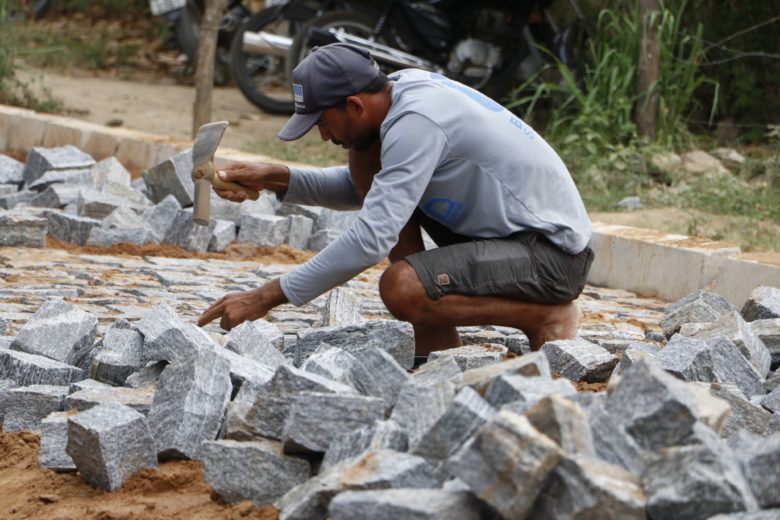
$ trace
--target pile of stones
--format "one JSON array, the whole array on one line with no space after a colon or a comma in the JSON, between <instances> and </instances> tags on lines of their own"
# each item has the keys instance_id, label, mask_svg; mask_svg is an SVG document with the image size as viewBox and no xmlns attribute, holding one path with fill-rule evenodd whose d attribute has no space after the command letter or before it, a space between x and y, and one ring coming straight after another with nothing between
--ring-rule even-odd
<instances>
[{"instance_id":1,"label":"pile of stones","mask_svg":"<svg viewBox=\"0 0 780 520\"><path fill-rule=\"evenodd\" d=\"M590 342L586 333L573 340L547 342L539 352L527 352L527 343L513 350L469 346L440 352L415 368L413 332L408 324L384 319L356 321L358 303L338 289L329 294L318 327L304 327L291 336L265 320L244 323L225 334L198 329L162 302L135 321L115 320L101 336L96 316L60 299L47 300L16 334L0 342L0 412L6 432L26 429L41 432L40 464L58 471L76 471L93 486L114 491L134 472L174 457L201 461L207 481L224 500L276 505L282 519L417 518L421 519L534 518L770 519L780 517L780 303L779 288L759 287L740 310L716 294L699 291L667 307L660 322L661 338L650 334L645 341ZM576 386L608 381L605 390L578 393Z\"/></svg>"},{"instance_id":2,"label":"pile of stones","mask_svg":"<svg viewBox=\"0 0 780 520\"><path fill-rule=\"evenodd\" d=\"M117 243L170 243L191 251L222 251L233 241L272 247L284 244L300 249L321 250L355 219L354 213L280 203L270 192L263 192L258 200L239 204L224 200L212 193L211 208L212 218L208 227L194 224L192 218L194 187L191 177L192 150L186 150L150 168L135 180L116 158L110 157L98 162L74 146L51 148L31 148L25 163L0 154L0 211L0 237L0 246L44 247L46 235L80 245L106 246Z\"/></svg>"}]
</instances>

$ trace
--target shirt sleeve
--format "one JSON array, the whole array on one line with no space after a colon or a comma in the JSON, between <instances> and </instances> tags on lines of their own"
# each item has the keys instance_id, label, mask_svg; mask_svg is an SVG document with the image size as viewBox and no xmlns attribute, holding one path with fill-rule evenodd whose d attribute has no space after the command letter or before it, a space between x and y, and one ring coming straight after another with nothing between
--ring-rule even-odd
<instances>
[{"instance_id":1,"label":"shirt sleeve","mask_svg":"<svg viewBox=\"0 0 780 520\"><path fill-rule=\"evenodd\" d=\"M348 168L344 165L339 167L303 169L289 167L290 179L288 188L285 194L279 198L282 202L314 206L319 206L337 210L354 210L360 208L361 201L351 179Z\"/></svg>"},{"instance_id":2,"label":"shirt sleeve","mask_svg":"<svg viewBox=\"0 0 780 520\"><path fill-rule=\"evenodd\" d=\"M331 289L345 282L385 258L397 242L400 232L408 221L420 200L437 166L448 153L447 139L442 130L430 120L418 114L407 114L400 118L383 134L381 155L382 169L374 178L372 186L354 223L338 238L310 260L281 277L281 287L290 302L296 305L302 305Z\"/></svg>"}]
</instances>

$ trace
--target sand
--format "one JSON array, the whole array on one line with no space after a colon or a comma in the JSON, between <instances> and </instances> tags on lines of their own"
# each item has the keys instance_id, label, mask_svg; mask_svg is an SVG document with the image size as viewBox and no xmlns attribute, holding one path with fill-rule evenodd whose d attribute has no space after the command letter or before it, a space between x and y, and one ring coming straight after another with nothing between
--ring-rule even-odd
<instances>
[{"instance_id":1,"label":"sand","mask_svg":"<svg viewBox=\"0 0 780 520\"><path fill-rule=\"evenodd\" d=\"M161 463L159 470L145 469L130 477L118 491L109 493L92 488L76 473L56 473L38 466L39 436L30 432L0 433L0 518L7 519L88 520L154 520L185 519L192 520L225 519L278 520L278 512L272 506L256 507L249 501L231 505L220 500L205 481L200 463L192 461L172 461Z\"/></svg>"}]
</instances>

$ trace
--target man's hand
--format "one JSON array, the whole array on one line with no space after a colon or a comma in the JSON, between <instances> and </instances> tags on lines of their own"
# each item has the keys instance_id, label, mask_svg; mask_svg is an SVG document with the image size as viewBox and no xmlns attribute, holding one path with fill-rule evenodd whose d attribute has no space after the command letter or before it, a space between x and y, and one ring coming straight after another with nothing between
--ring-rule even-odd
<instances>
[{"instance_id":1,"label":"man's hand","mask_svg":"<svg viewBox=\"0 0 780 520\"><path fill-rule=\"evenodd\" d=\"M220 325L222 329L229 330L247 320L255 320L264 316L273 308L288 301L281 289L279 279L275 279L262 287L252 290L227 294L208 308L200 317L197 324L202 327L217 318L221 318Z\"/></svg>"},{"instance_id":2,"label":"man's hand","mask_svg":"<svg viewBox=\"0 0 780 520\"><path fill-rule=\"evenodd\" d=\"M222 180L239 184L258 191L269 190L279 193L286 191L289 184L289 170L286 166L278 164L253 163L234 161L221 166L216 173ZM247 199L247 192L241 191L223 190L214 188L214 191L221 197L234 202L241 202Z\"/></svg>"}]
</instances>

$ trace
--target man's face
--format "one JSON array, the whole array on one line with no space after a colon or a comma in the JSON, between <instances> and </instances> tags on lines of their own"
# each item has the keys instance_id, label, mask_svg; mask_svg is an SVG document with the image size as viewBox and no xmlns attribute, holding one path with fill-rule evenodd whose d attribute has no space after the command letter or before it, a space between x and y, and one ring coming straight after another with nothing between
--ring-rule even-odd
<instances>
[{"instance_id":1,"label":"man's face","mask_svg":"<svg viewBox=\"0 0 780 520\"><path fill-rule=\"evenodd\" d=\"M353 149L357 151L365 151L380 137L377 129L360 125L354 113L349 107L339 108L332 107L327 109L323 112L317 125L322 139L330 141L347 149Z\"/></svg>"}]
</instances>

